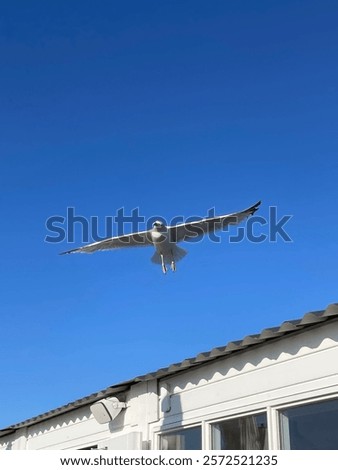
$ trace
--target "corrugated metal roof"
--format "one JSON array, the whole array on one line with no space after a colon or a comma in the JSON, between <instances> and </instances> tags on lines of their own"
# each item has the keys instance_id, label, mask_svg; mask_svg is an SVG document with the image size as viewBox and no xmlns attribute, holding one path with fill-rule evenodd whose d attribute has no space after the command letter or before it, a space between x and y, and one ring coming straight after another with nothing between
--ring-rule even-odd
<instances>
[{"instance_id":1,"label":"corrugated metal roof","mask_svg":"<svg viewBox=\"0 0 338 470\"><path fill-rule=\"evenodd\" d=\"M203 365L210 361L214 361L259 345L282 337L288 335L298 333L305 329L318 327L322 323L334 319L338 320L338 303L327 306L326 310L309 312L300 319L285 321L280 326L264 329L260 333L247 336L241 340L229 342L227 345L215 348L210 351L204 352L199 354L195 357L183 360L183 361L144 375L138 376L133 379L113 385L103 390L50 411L32 418L0 430L0 437L14 432L18 429L29 426L84 406L106 397L126 392L133 384L158 379L184 371L188 369Z\"/></svg>"}]
</instances>

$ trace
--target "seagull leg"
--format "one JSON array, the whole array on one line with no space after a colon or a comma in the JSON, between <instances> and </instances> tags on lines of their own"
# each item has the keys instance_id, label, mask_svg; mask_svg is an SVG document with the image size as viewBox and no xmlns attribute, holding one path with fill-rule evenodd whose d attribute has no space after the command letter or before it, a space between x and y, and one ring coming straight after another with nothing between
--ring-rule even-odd
<instances>
[{"instance_id":1,"label":"seagull leg","mask_svg":"<svg viewBox=\"0 0 338 470\"><path fill-rule=\"evenodd\" d=\"M167 268L164 261L164 257L163 254L160 254L161 259L162 269L163 273L166 274L167 270Z\"/></svg>"},{"instance_id":2,"label":"seagull leg","mask_svg":"<svg viewBox=\"0 0 338 470\"><path fill-rule=\"evenodd\" d=\"M172 250L171 252L172 258L171 265L171 269L174 273L176 270L176 264L174 258Z\"/></svg>"}]
</instances>

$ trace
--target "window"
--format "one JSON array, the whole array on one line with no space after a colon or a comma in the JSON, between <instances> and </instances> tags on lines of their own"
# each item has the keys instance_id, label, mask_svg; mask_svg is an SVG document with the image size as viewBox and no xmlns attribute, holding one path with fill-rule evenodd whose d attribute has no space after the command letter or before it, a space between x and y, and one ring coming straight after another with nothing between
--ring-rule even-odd
<instances>
[{"instance_id":1,"label":"window","mask_svg":"<svg viewBox=\"0 0 338 470\"><path fill-rule=\"evenodd\" d=\"M268 448L267 435L267 422L266 413L256 414L257 415L245 416L226 420L212 425L212 448L222 450L263 450Z\"/></svg>"},{"instance_id":2,"label":"window","mask_svg":"<svg viewBox=\"0 0 338 470\"><path fill-rule=\"evenodd\" d=\"M201 427L195 427L177 430L172 432L165 433L160 436L160 450L201 450Z\"/></svg>"},{"instance_id":3,"label":"window","mask_svg":"<svg viewBox=\"0 0 338 470\"><path fill-rule=\"evenodd\" d=\"M330 400L294 407L284 410L280 414L280 422L282 446L283 449L310 450L338 450L338 399L334 400Z\"/></svg>"}]
</instances>

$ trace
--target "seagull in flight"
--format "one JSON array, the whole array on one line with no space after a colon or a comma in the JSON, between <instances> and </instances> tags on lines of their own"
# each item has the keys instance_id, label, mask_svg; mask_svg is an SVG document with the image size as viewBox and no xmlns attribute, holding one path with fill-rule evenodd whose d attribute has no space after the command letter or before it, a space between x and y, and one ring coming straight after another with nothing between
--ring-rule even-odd
<instances>
[{"instance_id":1,"label":"seagull in flight","mask_svg":"<svg viewBox=\"0 0 338 470\"><path fill-rule=\"evenodd\" d=\"M167 226L158 220L154 222L151 229L120 236L112 237L61 253L61 255L73 253L91 253L99 251L122 248L153 246L155 248L155 252L151 259L151 261L162 266L163 273L166 274L167 270L167 265L170 265L172 271L176 271L176 263L182 259L187 253L186 251L177 245L178 242L189 241L224 228L230 225L238 224L248 217L254 214L258 210L261 200L249 208L242 211L224 215L207 218L191 222L184 223L173 226Z\"/></svg>"}]
</instances>

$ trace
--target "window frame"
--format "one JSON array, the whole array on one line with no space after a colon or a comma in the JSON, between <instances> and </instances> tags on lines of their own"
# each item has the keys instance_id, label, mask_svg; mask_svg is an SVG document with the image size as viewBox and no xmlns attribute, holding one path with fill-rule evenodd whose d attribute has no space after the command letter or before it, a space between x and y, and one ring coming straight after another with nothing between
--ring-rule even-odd
<instances>
[{"instance_id":1,"label":"window frame","mask_svg":"<svg viewBox=\"0 0 338 470\"><path fill-rule=\"evenodd\" d=\"M275 415L276 419L275 420L275 424L277 434L278 450L287 450L282 447L283 442L282 427L283 411L290 409L308 405L317 404L325 402L334 400L338 400L338 393L334 393L329 395L324 395L313 397L309 399L304 399L287 403L283 403L282 405L274 407Z\"/></svg>"},{"instance_id":2,"label":"window frame","mask_svg":"<svg viewBox=\"0 0 338 470\"><path fill-rule=\"evenodd\" d=\"M237 409L228 409L221 412L213 413L211 418L204 414L193 420L189 419L170 424L163 426L154 426L151 432L153 445L155 450L160 450L160 439L163 434L199 426L201 427L201 438L202 450L212 450L212 425L223 421L265 413L267 418L267 438L268 450L282 450L282 436L280 422L281 413L287 409L304 405L308 405L336 399L338 399L338 392L336 386L335 390L330 393L314 395L315 390L311 390L311 397L305 397L310 392L302 392L298 394L298 399L293 395L286 397L285 400L275 399L266 400L264 407L262 401L259 406L250 407L246 405Z\"/></svg>"},{"instance_id":3,"label":"window frame","mask_svg":"<svg viewBox=\"0 0 338 470\"><path fill-rule=\"evenodd\" d=\"M270 430L271 426L269 416L269 408L267 405L266 407L253 410L245 412L226 414L228 415L223 415L213 419L206 422L207 430L207 450L217 450L212 448L213 442L213 433L212 426L221 422L228 421L235 419L239 419L240 418L253 416L265 413L267 422L267 441L268 451L270 448Z\"/></svg>"},{"instance_id":4,"label":"window frame","mask_svg":"<svg viewBox=\"0 0 338 470\"><path fill-rule=\"evenodd\" d=\"M156 450L161 450L161 438L166 434L170 433L174 433L177 431L187 430L188 429L200 427L201 429L201 450L203 450L203 445L204 441L203 436L203 421L199 421L188 425L178 425L162 429L160 431L156 432L155 431L156 438L155 440Z\"/></svg>"}]
</instances>

